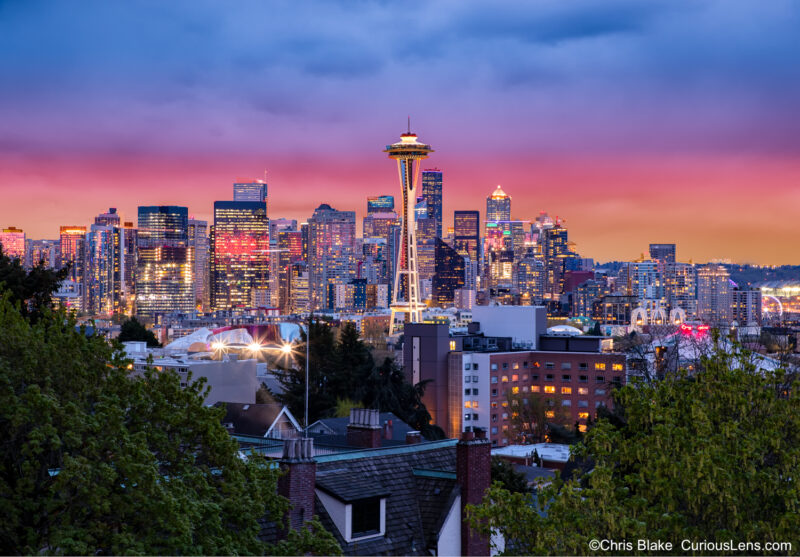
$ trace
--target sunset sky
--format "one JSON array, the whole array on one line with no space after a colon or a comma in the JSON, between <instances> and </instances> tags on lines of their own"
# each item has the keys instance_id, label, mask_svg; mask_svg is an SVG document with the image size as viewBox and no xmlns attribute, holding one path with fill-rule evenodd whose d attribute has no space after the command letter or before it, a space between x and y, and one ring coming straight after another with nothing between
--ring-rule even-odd
<instances>
[{"instance_id":1,"label":"sunset sky","mask_svg":"<svg viewBox=\"0 0 800 557\"><path fill-rule=\"evenodd\" d=\"M542 210L564 219L581 255L601 261L636 258L652 242L676 242L680 260L704 261L719 258L766 264L800 263L800 3L789 1L706 1L366 2L204 2L52 2L0 1L0 227L18 226L31 238L56 238L60 224L90 224L95 215L113 206L134 222L138 205L185 204L195 217L210 219L213 201L232 198L232 184L238 176L268 177L270 216L306 220L319 203L357 212L359 233L368 195L399 194L396 168L381 150L398 139L410 114L413 130L436 150L427 163L444 171L445 226L457 209L485 209L485 198L499 183L512 198L512 214L517 219L533 219Z\"/></svg>"}]
</instances>

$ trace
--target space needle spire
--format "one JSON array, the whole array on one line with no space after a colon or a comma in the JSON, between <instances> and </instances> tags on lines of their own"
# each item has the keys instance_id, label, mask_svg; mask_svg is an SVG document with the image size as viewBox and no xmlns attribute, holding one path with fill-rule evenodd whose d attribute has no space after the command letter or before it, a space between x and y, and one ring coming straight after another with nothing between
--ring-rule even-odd
<instances>
[{"instance_id":1,"label":"space needle spire","mask_svg":"<svg viewBox=\"0 0 800 557\"><path fill-rule=\"evenodd\" d=\"M395 268L395 277L392 298L389 334L393 334L395 329L395 317L398 312L404 314L405 322L420 322L423 305L420 299L414 210L416 199L416 191L419 180L420 161L426 158L433 150L430 145L420 143L417 139L417 135L411 132L409 116L407 133L402 133L400 142L385 146L389 158L397 160L403 204L402 223L402 237Z\"/></svg>"}]
</instances>

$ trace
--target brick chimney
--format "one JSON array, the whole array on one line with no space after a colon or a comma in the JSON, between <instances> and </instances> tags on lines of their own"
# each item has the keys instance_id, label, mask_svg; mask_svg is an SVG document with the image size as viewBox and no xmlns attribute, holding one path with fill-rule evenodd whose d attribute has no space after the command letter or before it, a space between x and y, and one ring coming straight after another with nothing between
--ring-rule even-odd
<instances>
[{"instance_id":1,"label":"brick chimney","mask_svg":"<svg viewBox=\"0 0 800 557\"><path fill-rule=\"evenodd\" d=\"M468 427L457 444L457 480L461 488L461 513L464 518L466 504L480 504L486 491L491 485L491 444L486 438L486 433L484 429L476 427L474 432ZM490 554L489 539L472 532L466 521L463 521L461 531L461 547L462 555L477 556Z\"/></svg>"},{"instance_id":2,"label":"brick chimney","mask_svg":"<svg viewBox=\"0 0 800 557\"><path fill-rule=\"evenodd\" d=\"M406 444L416 444L421 442L421 433L418 431L408 431L406 434Z\"/></svg>"},{"instance_id":3,"label":"brick chimney","mask_svg":"<svg viewBox=\"0 0 800 557\"><path fill-rule=\"evenodd\" d=\"M377 448L381 446L381 435L382 429L379 423L379 414L378 410L352 408L350 415L350 422L347 427L347 444L351 446L365 448Z\"/></svg>"},{"instance_id":4,"label":"brick chimney","mask_svg":"<svg viewBox=\"0 0 800 557\"><path fill-rule=\"evenodd\" d=\"M314 516L316 463L314 459L313 440L309 438L301 439L284 439L283 454L280 463L283 473L278 480L278 493L289 500L291 507L289 511L289 529L299 529Z\"/></svg>"}]
</instances>

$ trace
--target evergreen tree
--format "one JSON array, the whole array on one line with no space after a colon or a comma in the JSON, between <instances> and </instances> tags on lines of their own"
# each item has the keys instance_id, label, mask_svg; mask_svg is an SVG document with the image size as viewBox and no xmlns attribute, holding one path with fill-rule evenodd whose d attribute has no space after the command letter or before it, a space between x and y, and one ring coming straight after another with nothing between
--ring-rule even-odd
<instances>
[{"instance_id":1,"label":"evergreen tree","mask_svg":"<svg viewBox=\"0 0 800 557\"><path fill-rule=\"evenodd\" d=\"M17 305L21 314L25 318L35 322L41 317L43 311L52 305L52 294L57 291L61 282L66 278L68 271L67 267L56 271L46 268L43 262L39 262L29 271L25 271L19 258L11 258L4 254L0 244L0 290L5 290L7 296L11 303Z\"/></svg>"},{"instance_id":2,"label":"evergreen tree","mask_svg":"<svg viewBox=\"0 0 800 557\"><path fill-rule=\"evenodd\" d=\"M495 456L491 457L491 478L492 482L496 482L504 489L513 493L526 493L531 492L525 476L514 469L513 465Z\"/></svg>"},{"instance_id":3,"label":"evergreen tree","mask_svg":"<svg viewBox=\"0 0 800 557\"><path fill-rule=\"evenodd\" d=\"M153 332L148 329L134 317L125 321L121 325L120 333L116 339L120 342L124 342L135 341L146 342L148 347L157 347L161 346Z\"/></svg>"}]
</instances>

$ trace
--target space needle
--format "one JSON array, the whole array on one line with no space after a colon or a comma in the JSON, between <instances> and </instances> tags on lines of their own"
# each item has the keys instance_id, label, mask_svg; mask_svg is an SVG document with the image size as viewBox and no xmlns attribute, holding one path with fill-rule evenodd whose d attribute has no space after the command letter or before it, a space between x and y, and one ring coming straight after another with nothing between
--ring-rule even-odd
<instances>
[{"instance_id":1,"label":"space needle","mask_svg":"<svg viewBox=\"0 0 800 557\"><path fill-rule=\"evenodd\" d=\"M414 207L416 200L416 191L419 180L420 166L419 161L426 159L433 150L430 145L420 143L417 139L417 135L411 132L409 119L408 132L401 135L400 142L388 145L384 151L392 159L397 160L403 202L402 225L402 240L395 267L395 277L392 298L389 334L393 335L395 327L395 317L397 313L405 314L405 322L420 322L423 305L420 300Z\"/></svg>"}]
</instances>

